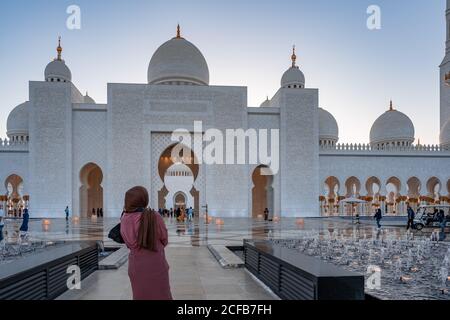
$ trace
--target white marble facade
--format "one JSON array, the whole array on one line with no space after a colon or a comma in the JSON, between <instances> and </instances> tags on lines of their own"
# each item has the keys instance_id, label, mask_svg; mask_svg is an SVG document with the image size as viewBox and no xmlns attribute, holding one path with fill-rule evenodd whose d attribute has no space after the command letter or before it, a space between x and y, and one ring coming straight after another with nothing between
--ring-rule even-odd
<instances>
[{"instance_id":1,"label":"white marble facade","mask_svg":"<svg viewBox=\"0 0 450 320\"><path fill-rule=\"evenodd\" d=\"M57 58L46 67L44 81L30 81L29 86L29 101L12 110L7 123L7 139L0 142L0 181L5 183L5 191L0 194L8 196L8 181L21 181L21 197L28 194L31 217L61 217L67 205L74 214L89 215L82 203L87 198L81 193L89 189L102 190L101 199L104 216L120 217L125 190L136 185L143 185L150 191L151 206L158 208L165 183L168 187L165 206L172 207L176 193L186 194L186 205L194 207L199 211L207 204L211 215L225 217L254 217L254 200L263 199L273 215L296 217L314 217L331 213L333 201L345 196L373 196L418 198L426 196L437 201L450 202L450 86L450 34L447 43L447 54L441 67L441 146L422 146L415 141L413 123L392 105L374 124L371 130L371 141L366 145L338 144L339 135L337 123L331 114L319 107L319 90L307 88L305 76L296 64L295 51L292 56L292 66L283 74L279 91L258 108L250 108L247 104L247 87L209 85L209 68L201 52L190 42L183 38L179 29L176 36L164 44L155 53L149 65L147 84L108 84L107 104L97 104L87 95L81 94L71 79L71 72L62 57L61 44L57 50ZM164 151L172 145L171 131L181 128L193 130L194 121L202 121L204 129L280 129L280 169L262 190L273 190L270 196L255 197L254 173L257 165L199 165L195 174L188 168L172 167L165 178L160 163ZM198 192L197 203L189 192L192 187ZM177 180L178 172L187 172L183 177ZM374 180L378 186L376 192L372 189ZM446 18L450 26L450 10Z\"/></svg>"}]
</instances>

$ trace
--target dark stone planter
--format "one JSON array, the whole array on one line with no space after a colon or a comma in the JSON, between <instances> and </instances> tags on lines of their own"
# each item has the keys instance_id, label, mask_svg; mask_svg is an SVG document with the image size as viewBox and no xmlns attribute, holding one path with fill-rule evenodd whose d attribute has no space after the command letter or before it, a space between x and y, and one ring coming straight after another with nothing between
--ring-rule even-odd
<instances>
[{"instance_id":1,"label":"dark stone planter","mask_svg":"<svg viewBox=\"0 0 450 320\"><path fill-rule=\"evenodd\" d=\"M0 267L0 300L52 300L68 290L67 285L67 280L70 275L66 273L69 266L76 265L80 267L81 273L81 279L83 279L98 269L98 252L97 243L73 243L49 249L23 258Z\"/></svg>"},{"instance_id":2,"label":"dark stone planter","mask_svg":"<svg viewBox=\"0 0 450 320\"><path fill-rule=\"evenodd\" d=\"M307 256L303 254L295 252L289 249L273 245L266 241L244 241L244 245L245 267L282 299L287 300L365 300L364 287L364 276L359 274L347 271L330 264L324 262L319 259Z\"/></svg>"}]
</instances>

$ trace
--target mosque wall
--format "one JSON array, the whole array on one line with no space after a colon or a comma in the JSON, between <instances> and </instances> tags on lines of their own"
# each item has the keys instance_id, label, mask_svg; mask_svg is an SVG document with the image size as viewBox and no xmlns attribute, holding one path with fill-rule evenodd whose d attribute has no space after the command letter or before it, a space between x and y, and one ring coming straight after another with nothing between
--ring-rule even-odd
<instances>
[{"instance_id":1,"label":"mosque wall","mask_svg":"<svg viewBox=\"0 0 450 320\"><path fill-rule=\"evenodd\" d=\"M280 129L280 108L275 108L265 107L263 108L248 108L248 128L259 129ZM272 215L280 215L281 209L280 179L280 178L280 173L274 175L272 185L274 193L274 197L273 210L269 213ZM250 177L250 186L248 190L248 205L249 211L253 206L253 200L252 191L254 186L253 184L252 177L254 170L258 167L256 165L249 166L248 177ZM271 140L268 141L268 150L272 149L271 148Z\"/></svg>"},{"instance_id":2,"label":"mosque wall","mask_svg":"<svg viewBox=\"0 0 450 320\"><path fill-rule=\"evenodd\" d=\"M247 127L246 104L247 98L245 88L237 87L141 85L112 84L108 86L107 138L107 160L106 171L110 173L106 182L105 202L108 216L118 216L123 206L123 197L126 190L136 185L142 185L148 189L154 200L158 186L152 186L152 159L156 159L152 154L151 133L168 133L181 128L191 131L196 120L203 120L204 130L211 128L225 129L232 128L243 128ZM207 193L204 200L209 206L211 214L230 216L248 216L247 203L248 178L246 174L249 169L245 166L207 165L204 170Z\"/></svg>"},{"instance_id":3,"label":"mosque wall","mask_svg":"<svg viewBox=\"0 0 450 320\"><path fill-rule=\"evenodd\" d=\"M319 152L318 103L318 90L314 89L280 89L275 100L280 107L280 163L281 187L280 191L281 195L281 216L319 216L318 196L319 186L318 180L319 166L318 156Z\"/></svg>"},{"instance_id":4,"label":"mosque wall","mask_svg":"<svg viewBox=\"0 0 450 320\"><path fill-rule=\"evenodd\" d=\"M30 203L30 210L36 216L62 217L66 206L72 207L72 105L72 97L73 83L30 82L29 94L30 98L30 116L29 133L32 142L29 146L29 161L30 195L34 198Z\"/></svg>"},{"instance_id":5,"label":"mosque wall","mask_svg":"<svg viewBox=\"0 0 450 320\"><path fill-rule=\"evenodd\" d=\"M101 170L103 174L103 179L102 186L106 186L105 181L107 179L106 168L107 157L106 148L106 106L102 105L83 105L74 105L73 116L73 143L72 147L73 161L72 187L73 212L81 216L80 209L80 189L82 185L80 178L81 172L86 165L93 164L97 165Z\"/></svg>"}]
</instances>

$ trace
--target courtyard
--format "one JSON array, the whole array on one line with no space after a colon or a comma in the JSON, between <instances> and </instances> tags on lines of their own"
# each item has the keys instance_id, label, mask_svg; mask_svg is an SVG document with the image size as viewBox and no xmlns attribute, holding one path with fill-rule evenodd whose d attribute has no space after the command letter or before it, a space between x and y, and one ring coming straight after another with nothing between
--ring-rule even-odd
<instances>
[{"instance_id":1,"label":"courtyard","mask_svg":"<svg viewBox=\"0 0 450 320\"><path fill-rule=\"evenodd\" d=\"M327 234L346 242L348 247L351 242L389 239L393 241L401 241L405 239L427 240L430 236L430 232L415 232L415 236L406 232L404 217L385 218L381 231L374 227L374 222L370 219L362 219L360 225L347 218L314 218L306 219L284 218L277 222L249 219L214 219L207 225L204 220L195 219L191 222L182 223L170 218L165 218L169 236L169 244L165 252L170 266L170 282L174 300L265 300L279 299L271 290L244 268L224 268L210 250L210 246L240 247L245 239L276 241L296 241L315 234ZM34 219L30 221L29 241L48 243L90 241L100 242L105 251L122 247L107 237L109 231L119 220L111 218L84 219L72 218L67 221L63 219ZM131 287L127 272L128 262L124 261L118 268L111 270L98 270L82 281L80 290L68 291L57 298L61 300L132 300ZM5 228L5 241L11 243L17 240L20 220L8 219Z\"/></svg>"}]
</instances>

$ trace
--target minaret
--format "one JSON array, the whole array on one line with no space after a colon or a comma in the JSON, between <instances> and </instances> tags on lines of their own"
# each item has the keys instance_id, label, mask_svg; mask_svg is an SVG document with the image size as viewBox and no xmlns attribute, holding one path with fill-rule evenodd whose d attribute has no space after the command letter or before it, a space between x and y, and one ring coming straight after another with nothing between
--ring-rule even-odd
<instances>
[{"instance_id":1,"label":"minaret","mask_svg":"<svg viewBox=\"0 0 450 320\"><path fill-rule=\"evenodd\" d=\"M450 0L446 0L446 53L444 58L440 66L440 127L442 128L446 122L450 119L450 56Z\"/></svg>"},{"instance_id":2,"label":"minaret","mask_svg":"<svg viewBox=\"0 0 450 320\"><path fill-rule=\"evenodd\" d=\"M450 0L447 0L447 7L445 11L445 15L447 28L447 40L445 44L445 53L446 55L450 54Z\"/></svg>"}]
</instances>

